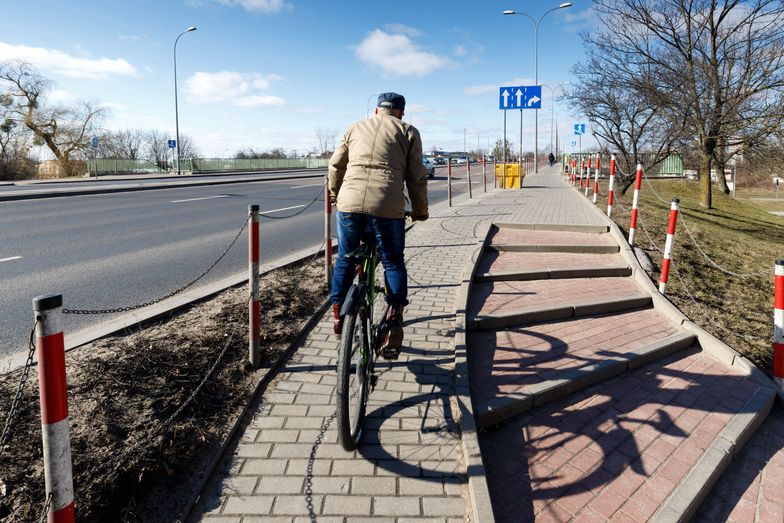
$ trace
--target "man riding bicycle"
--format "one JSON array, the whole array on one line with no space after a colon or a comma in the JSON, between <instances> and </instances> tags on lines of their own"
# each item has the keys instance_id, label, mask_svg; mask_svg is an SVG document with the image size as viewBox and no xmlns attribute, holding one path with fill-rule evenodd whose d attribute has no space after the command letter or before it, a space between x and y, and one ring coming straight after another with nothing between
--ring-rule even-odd
<instances>
[{"instance_id":1,"label":"man riding bicycle","mask_svg":"<svg viewBox=\"0 0 784 523\"><path fill-rule=\"evenodd\" d=\"M329 193L337 205L338 255L334 266L331 294L334 319L334 333L340 336L342 328L341 308L353 280L355 272L354 264L345 256L357 249L364 234L371 233L375 238L384 269L390 315L387 319L390 327L382 345L382 354L389 359L396 359L400 353L403 337L403 309L407 302L407 277L404 258L405 236L405 203L404 188L408 189L412 209L410 215L412 221L428 219L427 176L422 159L422 142L418 130L402 120L405 107L405 98L395 92L379 94L374 116L356 123L347 130L329 162Z\"/></svg>"}]
</instances>

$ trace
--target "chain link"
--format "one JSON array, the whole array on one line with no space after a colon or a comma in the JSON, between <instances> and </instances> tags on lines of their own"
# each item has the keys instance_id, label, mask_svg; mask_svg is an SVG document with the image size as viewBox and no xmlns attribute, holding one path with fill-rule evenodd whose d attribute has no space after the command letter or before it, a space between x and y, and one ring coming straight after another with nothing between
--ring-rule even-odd
<instances>
[{"instance_id":1,"label":"chain link","mask_svg":"<svg viewBox=\"0 0 784 523\"><path fill-rule=\"evenodd\" d=\"M88 478L93 476L98 472L110 466L117 466L125 460L128 455L137 449L150 442L153 438L162 434L170 428L177 417L190 403L202 389L207 381L214 371L229 347L235 335L240 324L233 320L234 326L223 348L201 381L179 408L164 421L159 429L146 437L133 443L120 453L106 461L81 474L76 478L77 482L86 477Z\"/></svg>"},{"instance_id":2,"label":"chain link","mask_svg":"<svg viewBox=\"0 0 784 523\"><path fill-rule=\"evenodd\" d=\"M299 215L303 213L309 209L323 194L323 192L319 192L313 200L300 210L292 214L285 216L274 216L266 214L261 211L260 215L266 218L274 220L279 220L288 219ZM327 182L325 181L321 188L322 190L326 186Z\"/></svg>"},{"instance_id":3,"label":"chain link","mask_svg":"<svg viewBox=\"0 0 784 523\"><path fill-rule=\"evenodd\" d=\"M305 496L306 506L308 510L310 521L316 523L317 517L313 503L313 470L317 452L324 439L327 430L335 418L337 413L333 413L323 421L320 431L315 440L312 446L308 461L307 468L305 486Z\"/></svg>"},{"instance_id":4,"label":"chain link","mask_svg":"<svg viewBox=\"0 0 784 523\"><path fill-rule=\"evenodd\" d=\"M87 315L96 314L109 314L127 312L149 306L163 301L179 294L190 288L213 270L228 253L235 244L248 225L248 219L245 222L223 253L204 271L200 275L190 282L166 295L140 304L123 307L107 309L62 309L63 314Z\"/></svg>"},{"instance_id":5,"label":"chain link","mask_svg":"<svg viewBox=\"0 0 784 523\"><path fill-rule=\"evenodd\" d=\"M0 454L5 447L8 438L11 432L11 427L18 409L19 404L24 386L27 380L32 363L33 358L36 349L34 341L35 330L39 322L37 318L31 331L29 341L29 351L15 395L10 407L2 433L0 436Z\"/></svg>"},{"instance_id":6,"label":"chain link","mask_svg":"<svg viewBox=\"0 0 784 523\"><path fill-rule=\"evenodd\" d=\"M47 496L46 503L45 501L44 507L39 519L39 523L43 523L47 521L49 510L53 497L53 493L50 492Z\"/></svg>"}]
</instances>

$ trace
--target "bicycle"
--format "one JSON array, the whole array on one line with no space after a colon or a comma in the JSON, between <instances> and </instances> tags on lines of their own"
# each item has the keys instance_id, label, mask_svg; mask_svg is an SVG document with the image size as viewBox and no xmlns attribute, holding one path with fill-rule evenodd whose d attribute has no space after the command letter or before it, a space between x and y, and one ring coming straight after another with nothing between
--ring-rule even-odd
<instances>
[{"instance_id":1,"label":"bicycle","mask_svg":"<svg viewBox=\"0 0 784 523\"><path fill-rule=\"evenodd\" d=\"M367 237L354 252L345 256L357 265L357 280L349 290L342 309L343 325L337 363L336 417L339 444L348 452L356 449L362 434L362 427L369 394L375 387L377 380L374 369L376 359L381 352L381 346L388 329L387 319L390 315L390 307L388 303L379 323L374 322L374 307L377 294L386 292L386 287L375 285L375 272L378 260L378 254L375 238Z\"/></svg>"}]
</instances>

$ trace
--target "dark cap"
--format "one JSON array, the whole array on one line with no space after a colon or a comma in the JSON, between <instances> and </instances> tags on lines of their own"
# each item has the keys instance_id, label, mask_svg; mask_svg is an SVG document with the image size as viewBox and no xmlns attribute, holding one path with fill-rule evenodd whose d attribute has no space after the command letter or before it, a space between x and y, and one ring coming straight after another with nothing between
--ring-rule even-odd
<instances>
[{"instance_id":1,"label":"dark cap","mask_svg":"<svg viewBox=\"0 0 784 523\"><path fill-rule=\"evenodd\" d=\"M405 98L401 95L397 93L391 92L385 92L387 93L382 93L378 96L377 107L380 107L390 109L394 109L402 111L405 109Z\"/></svg>"}]
</instances>

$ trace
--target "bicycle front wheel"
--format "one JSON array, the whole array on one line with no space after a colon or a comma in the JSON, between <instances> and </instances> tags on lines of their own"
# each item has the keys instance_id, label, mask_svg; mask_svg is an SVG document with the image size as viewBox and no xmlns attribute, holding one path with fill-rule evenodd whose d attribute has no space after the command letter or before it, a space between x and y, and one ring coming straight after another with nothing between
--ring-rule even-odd
<instances>
[{"instance_id":1,"label":"bicycle front wheel","mask_svg":"<svg viewBox=\"0 0 784 523\"><path fill-rule=\"evenodd\" d=\"M370 375L370 360L369 335L367 323L367 309L363 303L355 314L347 314L344 318L344 322L337 362L337 410L336 414L338 435L338 440L344 449L348 451L355 450L361 437L363 422L369 390Z\"/></svg>"}]
</instances>

